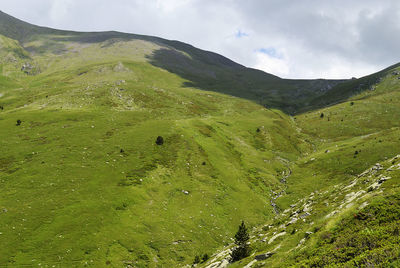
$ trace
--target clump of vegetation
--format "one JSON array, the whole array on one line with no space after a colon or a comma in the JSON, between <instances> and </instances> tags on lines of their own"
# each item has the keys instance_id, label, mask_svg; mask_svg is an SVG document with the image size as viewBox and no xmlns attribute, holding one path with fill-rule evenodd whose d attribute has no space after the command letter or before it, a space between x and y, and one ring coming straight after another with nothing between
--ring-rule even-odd
<instances>
[{"instance_id":1,"label":"clump of vegetation","mask_svg":"<svg viewBox=\"0 0 400 268\"><path fill-rule=\"evenodd\" d=\"M162 136L158 136L156 140L156 144L159 145L163 145L164 144L164 140Z\"/></svg>"},{"instance_id":2,"label":"clump of vegetation","mask_svg":"<svg viewBox=\"0 0 400 268\"><path fill-rule=\"evenodd\" d=\"M234 237L236 246L233 250L231 254L231 262L234 262L249 256L250 250L249 246L247 243L249 240L249 236L247 228L245 225L244 221L242 221L241 226L240 224L237 232Z\"/></svg>"},{"instance_id":3,"label":"clump of vegetation","mask_svg":"<svg viewBox=\"0 0 400 268\"><path fill-rule=\"evenodd\" d=\"M20 126L22 123L22 122L19 118L16 123L16 126Z\"/></svg>"},{"instance_id":4,"label":"clump of vegetation","mask_svg":"<svg viewBox=\"0 0 400 268\"><path fill-rule=\"evenodd\" d=\"M202 262L206 262L209 258L209 256L206 252L202 257Z\"/></svg>"},{"instance_id":5,"label":"clump of vegetation","mask_svg":"<svg viewBox=\"0 0 400 268\"><path fill-rule=\"evenodd\" d=\"M206 262L209 258L209 257L207 253L203 254L202 256L198 255L195 256L193 263L193 265L196 265L197 264Z\"/></svg>"},{"instance_id":6,"label":"clump of vegetation","mask_svg":"<svg viewBox=\"0 0 400 268\"><path fill-rule=\"evenodd\" d=\"M196 255L194 259L193 264L196 264L200 263L200 256L198 255Z\"/></svg>"},{"instance_id":7,"label":"clump of vegetation","mask_svg":"<svg viewBox=\"0 0 400 268\"><path fill-rule=\"evenodd\" d=\"M363 209L346 218L342 219L341 223L334 229L321 234L320 239L314 248L299 256L297 260L306 267L321 267L329 265L333 267L343 266L348 267L352 266L359 267L387 267L400 256L400 239L399 235L400 215L400 194L396 194L388 197L381 197Z\"/></svg>"}]
</instances>

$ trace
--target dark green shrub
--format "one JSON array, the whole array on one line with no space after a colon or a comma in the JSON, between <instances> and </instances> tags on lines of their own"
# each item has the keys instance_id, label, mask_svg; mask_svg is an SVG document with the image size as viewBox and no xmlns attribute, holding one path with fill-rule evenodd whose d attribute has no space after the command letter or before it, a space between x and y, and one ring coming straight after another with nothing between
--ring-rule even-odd
<instances>
[{"instance_id":1,"label":"dark green shrub","mask_svg":"<svg viewBox=\"0 0 400 268\"><path fill-rule=\"evenodd\" d=\"M234 237L236 246L233 250L231 254L231 262L234 262L249 256L250 249L247 243L249 239L249 235L246 227L244 222L243 220L240 226L239 224L239 228L237 232Z\"/></svg>"},{"instance_id":2,"label":"dark green shrub","mask_svg":"<svg viewBox=\"0 0 400 268\"><path fill-rule=\"evenodd\" d=\"M163 145L164 144L164 140L162 136L158 136L156 140L156 144L159 145Z\"/></svg>"},{"instance_id":3,"label":"dark green shrub","mask_svg":"<svg viewBox=\"0 0 400 268\"><path fill-rule=\"evenodd\" d=\"M202 257L202 262L206 262L209 258L208 254L206 252Z\"/></svg>"},{"instance_id":4,"label":"dark green shrub","mask_svg":"<svg viewBox=\"0 0 400 268\"><path fill-rule=\"evenodd\" d=\"M194 259L193 264L197 264L200 263L200 258L197 254Z\"/></svg>"}]
</instances>

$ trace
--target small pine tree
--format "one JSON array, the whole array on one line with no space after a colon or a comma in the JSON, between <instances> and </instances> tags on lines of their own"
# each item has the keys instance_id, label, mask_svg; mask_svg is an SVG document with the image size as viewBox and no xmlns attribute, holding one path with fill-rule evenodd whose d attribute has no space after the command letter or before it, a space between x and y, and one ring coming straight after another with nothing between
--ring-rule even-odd
<instances>
[{"instance_id":1,"label":"small pine tree","mask_svg":"<svg viewBox=\"0 0 400 268\"><path fill-rule=\"evenodd\" d=\"M239 224L239 228L237 232L234 237L236 246L233 250L231 254L231 262L234 262L249 256L249 253L250 249L247 243L249 239L249 235L246 227L244 222L243 220L240 226Z\"/></svg>"},{"instance_id":2,"label":"small pine tree","mask_svg":"<svg viewBox=\"0 0 400 268\"><path fill-rule=\"evenodd\" d=\"M159 145L163 145L164 141L164 140L162 136L158 136L156 140L156 144Z\"/></svg>"}]
</instances>

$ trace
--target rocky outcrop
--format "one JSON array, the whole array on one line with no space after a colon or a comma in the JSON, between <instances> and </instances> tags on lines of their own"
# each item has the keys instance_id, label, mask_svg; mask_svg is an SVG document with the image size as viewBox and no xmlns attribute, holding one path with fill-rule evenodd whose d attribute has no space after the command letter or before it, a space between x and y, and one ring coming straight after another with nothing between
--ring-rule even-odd
<instances>
[{"instance_id":1,"label":"rocky outcrop","mask_svg":"<svg viewBox=\"0 0 400 268\"><path fill-rule=\"evenodd\" d=\"M36 75L40 73L40 69L39 67L32 64L28 62L26 63L24 63L21 68L21 71L28 75Z\"/></svg>"}]
</instances>

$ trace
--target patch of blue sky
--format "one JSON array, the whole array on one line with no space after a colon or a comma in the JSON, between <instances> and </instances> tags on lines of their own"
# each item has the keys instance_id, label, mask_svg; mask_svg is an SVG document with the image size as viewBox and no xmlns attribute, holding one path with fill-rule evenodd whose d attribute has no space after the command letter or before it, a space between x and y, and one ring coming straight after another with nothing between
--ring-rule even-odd
<instances>
[{"instance_id":1,"label":"patch of blue sky","mask_svg":"<svg viewBox=\"0 0 400 268\"><path fill-rule=\"evenodd\" d=\"M262 53L274 58L281 59L285 58L284 57L284 55L276 50L274 47L270 47L266 48L261 48L256 50L257 53Z\"/></svg>"},{"instance_id":2,"label":"patch of blue sky","mask_svg":"<svg viewBox=\"0 0 400 268\"><path fill-rule=\"evenodd\" d=\"M249 35L249 34L239 29L235 34L235 37L238 38L248 37Z\"/></svg>"}]
</instances>

